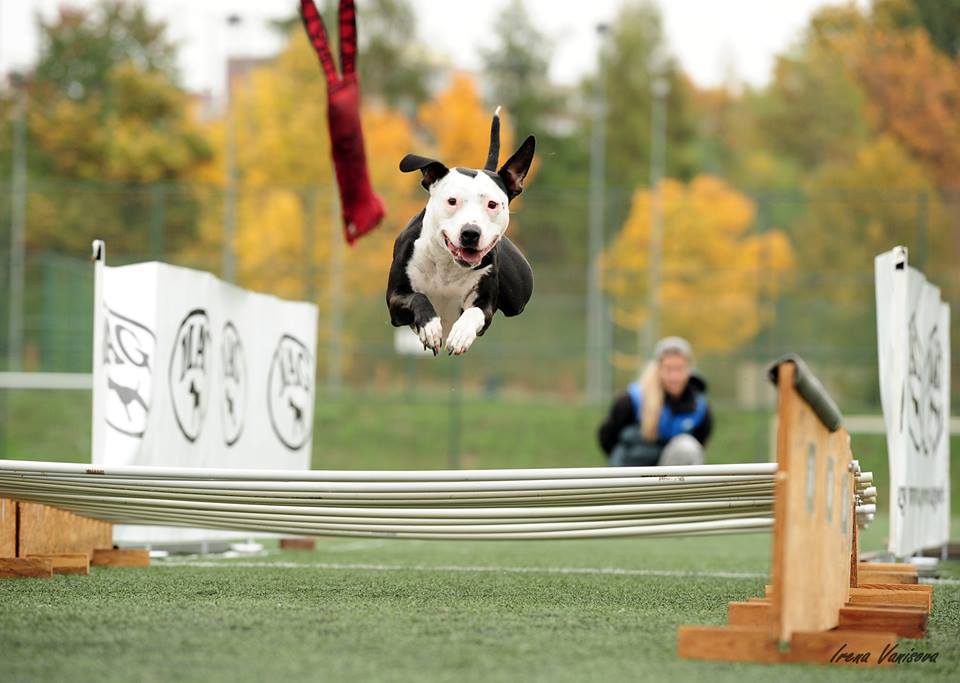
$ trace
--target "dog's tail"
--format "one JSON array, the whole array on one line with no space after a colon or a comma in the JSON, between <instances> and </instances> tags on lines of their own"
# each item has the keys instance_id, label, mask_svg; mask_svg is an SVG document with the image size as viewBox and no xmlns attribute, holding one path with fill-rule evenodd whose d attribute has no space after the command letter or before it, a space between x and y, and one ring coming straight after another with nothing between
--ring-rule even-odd
<instances>
[{"instance_id":1,"label":"dog's tail","mask_svg":"<svg viewBox=\"0 0 960 683\"><path fill-rule=\"evenodd\" d=\"M500 106L498 106L494 113L491 126L489 149L484 169L488 171L497 172L497 167L499 163L500 139Z\"/></svg>"}]
</instances>

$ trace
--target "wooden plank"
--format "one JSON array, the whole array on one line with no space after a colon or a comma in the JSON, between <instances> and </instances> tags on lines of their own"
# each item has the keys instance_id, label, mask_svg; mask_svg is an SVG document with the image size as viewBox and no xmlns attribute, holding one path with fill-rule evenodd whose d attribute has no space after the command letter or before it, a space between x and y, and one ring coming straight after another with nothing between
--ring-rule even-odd
<instances>
[{"instance_id":1,"label":"wooden plank","mask_svg":"<svg viewBox=\"0 0 960 683\"><path fill-rule=\"evenodd\" d=\"M851 523L851 533L852 539L851 543L849 587L857 586L859 582L859 556L860 558L859 544L858 527L856 521L856 501L855 499L850 502L852 512Z\"/></svg>"},{"instance_id":2,"label":"wooden plank","mask_svg":"<svg viewBox=\"0 0 960 683\"><path fill-rule=\"evenodd\" d=\"M95 547L112 547L112 525L106 522L76 515L66 511L41 504L18 502L19 514L18 551L20 557L45 554L84 553L91 557Z\"/></svg>"},{"instance_id":3,"label":"wooden plank","mask_svg":"<svg viewBox=\"0 0 960 683\"><path fill-rule=\"evenodd\" d=\"M768 628L761 626L693 626L685 625L678 628L677 653L682 658L716 661L777 663L813 663L839 665L873 666L880 665L880 654L896 645L896 637L893 633L837 630L818 632L796 632L785 648L780 647L776 638L772 637ZM851 662L855 657L865 661Z\"/></svg>"},{"instance_id":4,"label":"wooden plank","mask_svg":"<svg viewBox=\"0 0 960 683\"><path fill-rule=\"evenodd\" d=\"M861 583L858 588L865 589L896 591L905 591L933 595L933 586L929 584L908 584L886 583Z\"/></svg>"},{"instance_id":5,"label":"wooden plank","mask_svg":"<svg viewBox=\"0 0 960 683\"><path fill-rule=\"evenodd\" d=\"M790 642L790 650L783 654L781 661L795 663L813 663L837 665L864 666L892 666L893 662L888 659L884 662L880 662L881 656L896 646L896 635L891 632L873 632L836 629L822 632L796 632Z\"/></svg>"},{"instance_id":6,"label":"wooden plank","mask_svg":"<svg viewBox=\"0 0 960 683\"><path fill-rule=\"evenodd\" d=\"M150 562L149 550L145 549L111 549L94 549L91 565L95 566L128 567L148 567Z\"/></svg>"},{"instance_id":7,"label":"wooden plank","mask_svg":"<svg viewBox=\"0 0 960 683\"><path fill-rule=\"evenodd\" d=\"M16 547L17 536L16 525L16 503L12 500L0 498L0 558L13 558L17 556Z\"/></svg>"},{"instance_id":8,"label":"wooden plank","mask_svg":"<svg viewBox=\"0 0 960 683\"><path fill-rule=\"evenodd\" d=\"M852 459L848 435L843 428L831 433L794 388L795 366L785 362L778 369L778 472L775 480L774 527L774 552L771 578L774 627L779 640L787 642L795 631L811 632L827 630L838 626L838 609L845 604L850 584L852 546L853 477L848 468Z\"/></svg>"},{"instance_id":9,"label":"wooden plank","mask_svg":"<svg viewBox=\"0 0 960 683\"><path fill-rule=\"evenodd\" d=\"M70 574L89 575L89 571L90 557L85 553L63 553L61 554L40 554L27 556L27 559L47 560L51 563L53 574Z\"/></svg>"},{"instance_id":10,"label":"wooden plank","mask_svg":"<svg viewBox=\"0 0 960 683\"><path fill-rule=\"evenodd\" d=\"M41 559L13 558L0 558L0 578L52 578L53 574L52 564L49 560Z\"/></svg>"},{"instance_id":11,"label":"wooden plank","mask_svg":"<svg viewBox=\"0 0 960 683\"><path fill-rule=\"evenodd\" d=\"M917 568L910 564L905 563L883 562L859 562L858 565L860 570L868 571L899 572L916 575L917 573Z\"/></svg>"},{"instance_id":12,"label":"wooden plank","mask_svg":"<svg viewBox=\"0 0 960 683\"><path fill-rule=\"evenodd\" d=\"M901 584L918 584L918 576L915 574L910 574L902 572L870 571L864 570L858 570L858 585L865 584L876 584L880 583Z\"/></svg>"},{"instance_id":13,"label":"wooden plank","mask_svg":"<svg viewBox=\"0 0 960 683\"><path fill-rule=\"evenodd\" d=\"M892 632L900 637L911 638L921 638L926 635L928 616L927 612L921 608L905 606L899 608L891 607L852 605L840 609L839 618L840 624L839 628L853 630L884 631Z\"/></svg>"},{"instance_id":14,"label":"wooden plank","mask_svg":"<svg viewBox=\"0 0 960 683\"><path fill-rule=\"evenodd\" d=\"M853 605L910 605L922 607L929 613L932 608L931 594L906 591L888 590L864 588L860 588L852 588L849 603Z\"/></svg>"}]
</instances>

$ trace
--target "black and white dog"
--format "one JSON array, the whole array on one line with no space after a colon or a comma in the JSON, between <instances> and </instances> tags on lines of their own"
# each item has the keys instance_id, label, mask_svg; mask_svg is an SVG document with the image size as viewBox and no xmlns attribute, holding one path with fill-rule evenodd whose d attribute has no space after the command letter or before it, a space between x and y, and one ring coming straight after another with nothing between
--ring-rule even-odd
<instances>
[{"instance_id":1,"label":"black and white dog","mask_svg":"<svg viewBox=\"0 0 960 683\"><path fill-rule=\"evenodd\" d=\"M425 348L437 354L445 342L449 355L462 355L489 326L497 309L509 317L520 315L532 295L533 275L529 262L504 234L509 224L509 202L520 193L534 156L535 138L528 137L513 156L498 170L499 144L499 109L492 119L488 157L483 169L449 168L436 160L408 153L400 163L401 172L421 171L423 186L430 194L426 208L414 217L395 242L386 295L392 325L397 326L409 325L418 335Z\"/></svg>"}]
</instances>

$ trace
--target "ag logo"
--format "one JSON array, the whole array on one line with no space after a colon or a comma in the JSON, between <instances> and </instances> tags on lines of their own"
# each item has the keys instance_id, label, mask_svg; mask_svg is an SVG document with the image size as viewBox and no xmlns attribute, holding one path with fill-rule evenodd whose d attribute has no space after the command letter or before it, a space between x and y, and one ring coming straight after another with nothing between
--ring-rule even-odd
<instances>
[{"instance_id":1,"label":"ag logo","mask_svg":"<svg viewBox=\"0 0 960 683\"><path fill-rule=\"evenodd\" d=\"M151 366L154 358L156 339L154 333L144 325L117 313L105 306L102 358L106 383L105 420L110 427L132 437L141 438L145 431L149 414L152 380Z\"/></svg>"},{"instance_id":2,"label":"ag logo","mask_svg":"<svg viewBox=\"0 0 960 683\"><path fill-rule=\"evenodd\" d=\"M195 309L186 316L179 328L170 357L169 374L169 389L175 417L178 425L185 438L192 442L198 438L201 432L209 401L209 372L211 336L208 317L204 309Z\"/></svg>"},{"instance_id":3,"label":"ag logo","mask_svg":"<svg viewBox=\"0 0 960 683\"><path fill-rule=\"evenodd\" d=\"M310 436L310 426L312 422L314 369L312 357L303 343L291 336L285 334L280 340L274 353L268 379L267 395L269 413L272 426L280 441L291 450L298 450L305 444Z\"/></svg>"},{"instance_id":4,"label":"ag logo","mask_svg":"<svg viewBox=\"0 0 960 683\"><path fill-rule=\"evenodd\" d=\"M241 340L235 327L231 322L226 322L222 335L220 361L222 394L221 411L224 439L227 446L233 446L240 437L243 429L246 404L247 378L247 370L245 353Z\"/></svg>"}]
</instances>

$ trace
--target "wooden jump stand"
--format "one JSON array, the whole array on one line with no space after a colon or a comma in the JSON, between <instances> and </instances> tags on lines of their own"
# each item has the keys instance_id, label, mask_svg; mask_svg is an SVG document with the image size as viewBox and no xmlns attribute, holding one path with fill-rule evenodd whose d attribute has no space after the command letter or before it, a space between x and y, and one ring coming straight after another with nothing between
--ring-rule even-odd
<instances>
[{"instance_id":1,"label":"wooden jump stand","mask_svg":"<svg viewBox=\"0 0 960 683\"><path fill-rule=\"evenodd\" d=\"M107 522L84 517L45 505L0 498L0 578L49 578L56 574L77 574L88 575L90 566L144 567L149 565L149 551L145 549L117 549L113 547L112 525Z\"/></svg>"},{"instance_id":2,"label":"wooden jump stand","mask_svg":"<svg viewBox=\"0 0 960 683\"><path fill-rule=\"evenodd\" d=\"M893 663L879 661L882 653L894 647L898 636L912 638L924 637L932 604L932 586L918 584L916 570L908 565L860 563L857 536L855 489L849 434L840 426L840 412L800 359L788 358L775 364L770 375L778 387L777 473L774 486L774 522L771 579L763 597L728 604L728 626L681 625L678 629L678 656L691 659L777 663L853 663L861 666Z\"/></svg>"}]
</instances>

